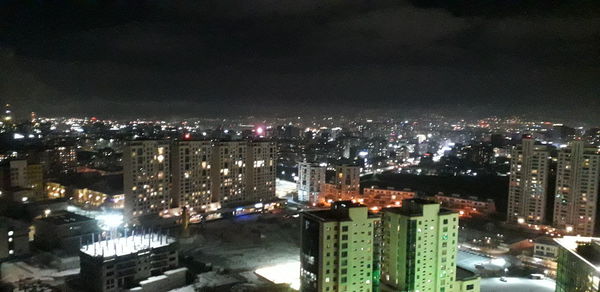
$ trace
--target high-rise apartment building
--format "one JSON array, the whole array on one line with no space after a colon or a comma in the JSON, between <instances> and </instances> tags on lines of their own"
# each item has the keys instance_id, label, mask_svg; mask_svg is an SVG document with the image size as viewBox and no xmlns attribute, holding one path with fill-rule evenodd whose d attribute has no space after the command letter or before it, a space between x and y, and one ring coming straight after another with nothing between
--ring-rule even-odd
<instances>
[{"instance_id":1,"label":"high-rise apartment building","mask_svg":"<svg viewBox=\"0 0 600 292\"><path fill-rule=\"evenodd\" d=\"M123 155L124 181L125 205L125 215L131 218L152 214L157 214L168 209L170 202L170 145L168 141L146 140L148 141L133 141L126 145Z\"/></svg>"},{"instance_id":2,"label":"high-rise apartment building","mask_svg":"<svg viewBox=\"0 0 600 292\"><path fill-rule=\"evenodd\" d=\"M298 165L298 181L297 185L298 191L298 201L302 202L306 202L313 203L318 201L318 197L323 188L326 181L326 168L315 163L301 162Z\"/></svg>"},{"instance_id":3,"label":"high-rise apartment building","mask_svg":"<svg viewBox=\"0 0 600 292\"><path fill-rule=\"evenodd\" d=\"M600 283L600 238L573 236L564 236L566 237L554 239L559 245L557 265L556 292L594 292L599 291Z\"/></svg>"},{"instance_id":4,"label":"high-rise apartment building","mask_svg":"<svg viewBox=\"0 0 600 292\"><path fill-rule=\"evenodd\" d=\"M276 147L273 142L265 141L226 141L215 143L212 156L212 198L213 202L220 202L224 205L234 205L247 202L258 202L268 200L275 197L275 174L276 168L275 161Z\"/></svg>"},{"instance_id":5,"label":"high-rise apartment building","mask_svg":"<svg viewBox=\"0 0 600 292\"><path fill-rule=\"evenodd\" d=\"M211 165L213 149L211 141L176 141L173 145L171 158L172 172L172 195L175 206L186 206L192 210L199 210L206 209L208 205L212 202L211 187Z\"/></svg>"},{"instance_id":6,"label":"high-rise apartment building","mask_svg":"<svg viewBox=\"0 0 600 292\"><path fill-rule=\"evenodd\" d=\"M0 217L0 261L6 260L7 258L18 257L28 254L30 250L29 247L29 225L24 222L5 217Z\"/></svg>"},{"instance_id":7,"label":"high-rise apartment building","mask_svg":"<svg viewBox=\"0 0 600 292\"><path fill-rule=\"evenodd\" d=\"M522 145L513 149L511 153L511 164L507 216L507 221L513 223L521 223L540 224L544 223L545 218L546 196L548 183L549 161L549 151L545 146L535 145L535 140L529 137L522 138Z\"/></svg>"},{"instance_id":8,"label":"high-rise apartment building","mask_svg":"<svg viewBox=\"0 0 600 292\"><path fill-rule=\"evenodd\" d=\"M212 200L216 202L221 202L225 205L239 203L245 201L245 194L247 181L246 162L248 143L245 141L228 141L226 142L217 142L213 151L212 162L211 164L213 168Z\"/></svg>"},{"instance_id":9,"label":"high-rise apartment building","mask_svg":"<svg viewBox=\"0 0 600 292\"><path fill-rule=\"evenodd\" d=\"M449 210L441 209L439 203L421 199L408 199L403 202L402 207L384 209L381 223L383 227L381 261L381 273L382 291L421 291L425 292L454 291L479 291L479 278L465 270L457 269L456 264L458 237L458 214Z\"/></svg>"},{"instance_id":10,"label":"high-rise apartment building","mask_svg":"<svg viewBox=\"0 0 600 292\"><path fill-rule=\"evenodd\" d=\"M69 145L65 144L46 149L42 156L42 161L46 168L47 175L53 177L59 176L65 174L74 173L76 170L78 162L77 157L76 147L73 145Z\"/></svg>"},{"instance_id":11,"label":"high-rise apartment building","mask_svg":"<svg viewBox=\"0 0 600 292\"><path fill-rule=\"evenodd\" d=\"M558 155L557 176L555 193L553 225L568 234L586 236L593 236L597 211L598 190L600 177L600 154L597 148L584 148L584 141L573 141L568 148L561 150Z\"/></svg>"},{"instance_id":12,"label":"high-rise apartment building","mask_svg":"<svg viewBox=\"0 0 600 292\"><path fill-rule=\"evenodd\" d=\"M43 169L41 164L31 164L26 161L28 160L10 160L0 164L0 189L12 197L13 200L27 202L44 199L44 186Z\"/></svg>"},{"instance_id":13,"label":"high-rise apartment building","mask_svg":"<svg viewBox=\"0 0 600 292\"><path fill-rule=\"evenodd\" d=\"M204 141L176 141L172 144L168 141L134 141L129 144L124 153L124 180L126 213L132 217L160 213L171 206L184 207L201 212L214 202L228 206L267 201L275 198L275 158L276 152L274 143L267 141L224 141L220 142Z\"/></svg>"},{"instance_id":14,"label":"high-rise apartment building","mask_svg":"<svg viewBox=\"0 0 600 292\"><path fill-rule=\"evenodd\" d=\"M248 143L247 167L248 173L248 188L245 199L246 202L260 202L270 200L275 198L276 159L276 145L274 142L266 141L252 141Z\"/></svg>"},{"instance_id":15,"label":"high-rise apartment building","mask_svg":"<svg viewBox=\"0 0 600 292\"><path fill-rule=\"evenodd\" d=\"M333 204L330 210L323 210L302 213L301 226L301 292L350 291L373 291L373 280L378 276L373 274L374 264L378 262L374 257L376 244L374 243L375 233L375 227L380 218L369 213L367 206L355 204L350 201L338 201Z\"/></svg>"},{"instance_id":16,"label":"high-rise apartment building","mask_svg":"<svg viewBox=\"0 0 600 292\"><path fill-rule=\"evenodd\" d=\"M341 197L344 198L355 196L359 194L360 184L360 167L356 165L340 165L336 167L336 171L334 183Z\"/></svg>"}]
</instances>

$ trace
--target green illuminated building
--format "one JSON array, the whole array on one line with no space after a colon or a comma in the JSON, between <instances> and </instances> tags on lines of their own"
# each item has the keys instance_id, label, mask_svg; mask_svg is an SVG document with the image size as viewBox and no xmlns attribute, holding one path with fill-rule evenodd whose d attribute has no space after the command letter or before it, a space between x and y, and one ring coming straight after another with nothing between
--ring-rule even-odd
<instances>
[{"instance_id":1,"label":"green illuminated building","mask_svg":"<svg viewBox=\"0 0 600 292\"><path fill-rule=\"evenodd\" d=\"M402 207L384 209L382 220L382 247L381 272L382 291L454 292L471 291L479 291L479 277L465 270L457 269L456 264L458 233L458 214L449 210L441 209L439 204L434 202L420 199L410 199L404 201Z\"/></svg>"},{"instance_id":2,"label":"green illuminated building","mask_svg":"<svg viewBox=\"0 0 600 292\"><path fill-rule=\"evenodd\" d=\"M306 212L302 214L301 249L301 292L312 292L361 291L368 292L373 291L374 281L379 278L378 261L375 240L379 218L369 213L366 206L353 203L349 201L340 201L333 204L330 210Z\"/></svg>"},{"instance_id":3,"label":"green illuminated building","mask_svg":"<svg viewBox=\"0 0 600 292\"><path fill-rule=\"evenodd\" d=\"M595 292L600 291L600 238L568 236L554 240L559 244L556 286L556 292Z\"/></svg>"}]
</instances>

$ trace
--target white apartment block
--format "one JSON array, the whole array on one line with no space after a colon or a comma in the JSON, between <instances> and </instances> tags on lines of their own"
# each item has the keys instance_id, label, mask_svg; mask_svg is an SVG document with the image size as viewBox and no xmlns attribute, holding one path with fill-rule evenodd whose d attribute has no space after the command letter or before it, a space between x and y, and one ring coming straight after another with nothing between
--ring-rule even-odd
<instances>
[{"instance_id":1,"label":"white apartment block","mask_svg":"<svg viewBox=\"0 0 600 292\"><path fill-rule=\"evenodd\" d=\"M360 184L360 167L353 165L340 165L336 167L335 185L339 192L341 197L353 196L359 194Z\"/></svg>"},{"instance_id":2,"label":"white apartment block","mask_svg":"<svg viewBox=\"0 0 600 292\"><path fill-rule=\"evenodd\" d=\"M212 201L211 186L211 166L213 147L211 141L176 141L173 145L171 158L172 170L172 195L175 206L184 207L199 211L207 208Z\"/></svg>"},{"instance_id":3,"label":"white apartment block","mask_svg":"<svg viewBox=\"0 0 600 292\"><path fill-rule=\"evenodd\" d=\"M545 217L546 199L546 195L548 183L549 161L549 151L545 146L535 145L535 139L523 137L521 146L514 148L511 152L511 163L508 204L507 217L507 222L516 223L543 224Z\"/></svg>"},{"instance_id":4,"label":"white apartment block","mask_svg":"<svg viewBox=\"0 0 600 292\"><path fill-rule=\"evenodd\" d=\"M245 201L250 202L260 202L269 200L275 197L276 158L276 145L274 142L262 141L256 141L254 142L249 142L247 159L248 181L248 190L246 193Z\"/></svg>"},{"instance_id":5,"label":"white apartment block","mask_svg":"<svg viewBox=\"0 0 600 292\"><path fill-rule=\"evenodd\" d=\"M273 142L263 141L228 141L226 142L217 142L214 146L212 157L212 166L213 170L211 175L212 183L212 196L213 202L221 202L222 205L231 205L248 202L258 202L268 200L275 197L275 175L276 167L275 162L276 146Z\"/></svg>"},{"instance_id":6,"label":"white apartment block","mask_svg":"<svg viewBox=\"0 0 600 292\"><path fill-rule=\"evenodd\" d=\"M298 201L302 202L306 202L313 203L318 201L318 197L320 193L323 189L326 181L326 168L317 164L313 163L302 162L298 164L298 170L299 178L297 186L298 188Z\"/></svg>"},{"instance_id":7,"label":"white apartment block","mask_svg":"<svg viewBox=\"0 0 600 292\"><path fill-rule=\"evenodd\" d=\"M163 141L134 141L129 143L124 153L124 179L126 215L130 218L151 214L157 214L171 207L184 207L200 212L214 203L231 206L246 203L262 202L275 198L276 145L272 142L264 141L226 141L220 142L202 141Z\"/></svg>"},{"instance_id":8,"label":"white apartment block","mask_svg":"<svg viewBox=\"0 0 600 292\"><path fill-rule=\"evenodd\" d=\"M598 148L584 148L584 141L573 141L569 147L561 150L558 155L557 174L555 196L553 226L570 235L592 236L594 233L595 222L597 210L598 190L600 174L600 154Z\"/></svg>"},{"instance_id":9,"label":"white apartment block","mask_svg":"<svg viewBox=\"0 0 600 292\"><path fill-rule=\"evenodd\" d=\"M246 141L229 141L227 142L217 142L213 153L212 160L213 172L214 170L212 189L213 201L217 202L221 202L225 205L230 203L245 202L245 191L247 186L246 160L248 144Z\"/></svg>"},{"instance_id":10,"label":"white apartment block","mask_svg":"<svg viewBox=\"0 0 600 292\"><path fill-rule=\"evenodd\" d=\"M168 141L134 141L125 146L123 157L124 177L125 209L125 213L129 219L150 214L157 214L167 210L170 205L170 153L170 146Z\"/></svg>"}]
</instances>

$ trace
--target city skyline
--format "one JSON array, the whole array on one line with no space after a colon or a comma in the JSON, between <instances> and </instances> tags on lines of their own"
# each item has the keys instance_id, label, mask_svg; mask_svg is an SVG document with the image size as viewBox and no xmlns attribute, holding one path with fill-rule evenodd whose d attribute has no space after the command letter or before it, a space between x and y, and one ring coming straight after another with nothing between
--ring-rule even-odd
<instances>
[{"instance_id":1,"label":"city skyline","mask_svg":"<svg viewBox=\"0 0 600 292\"><path fill-rule=\"evenodd\" d=\"M600 292L600 39L600 0L3 0L0 7L0 291L153 292Z\"/></svg>"}]
</instances>

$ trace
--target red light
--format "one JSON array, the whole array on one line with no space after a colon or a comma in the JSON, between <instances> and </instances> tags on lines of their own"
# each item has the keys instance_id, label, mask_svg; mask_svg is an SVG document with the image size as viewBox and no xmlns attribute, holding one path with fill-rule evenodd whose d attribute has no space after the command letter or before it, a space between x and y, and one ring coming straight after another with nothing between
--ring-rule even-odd
<instances>
[{"instance_id":1,"label":"red light","mask_svg":"<svg viewBox=\"0 0 600 292\"><path fill-rule=\"evenodd\" d=\"M97 118L96 117L92 117L91 120L92 121L97 121Z\"/></svg>"},{"instance_id":2,"label":"red light","mask_svg":"<svg viewBox=\"0 0 600 292\"><path fill-rule=\"evenodd\" d=\"M184 139L188 140L189 139L191 138L191 134L189 133L185 133L184 135Z\"/></svg>"},{"instance_id":3,"label":"red light","mask_svg":"<svg viewBox=\"0 0 600 292\"><path fill-rule=\"evenodd\" d=\"M256 129L256 133L260 135L262 135L264 131L265 130L261 127L259 127Z\"/></svg>"}]
</instances>

